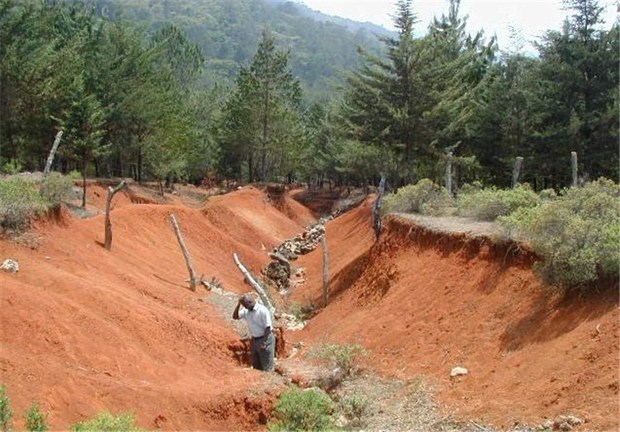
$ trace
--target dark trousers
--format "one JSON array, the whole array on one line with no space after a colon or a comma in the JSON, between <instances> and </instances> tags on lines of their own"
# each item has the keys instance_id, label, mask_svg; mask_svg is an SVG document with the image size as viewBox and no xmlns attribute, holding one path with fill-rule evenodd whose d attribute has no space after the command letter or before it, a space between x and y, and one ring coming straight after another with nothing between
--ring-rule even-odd
<instances>
[{"instance_id":1,"label":"dark trousers","mask_svg":"<svg viewBox=\"0 0 620 432\"><path fill-rule=\"evenodd\" d=\"M251 345L251 352L253 368L265 371L273 371L274 367L275 345L275 337L273 333L271 333L266 337L252 338ZM263 349L263 343L265 346Z\"/></svg>"}]
</instances>

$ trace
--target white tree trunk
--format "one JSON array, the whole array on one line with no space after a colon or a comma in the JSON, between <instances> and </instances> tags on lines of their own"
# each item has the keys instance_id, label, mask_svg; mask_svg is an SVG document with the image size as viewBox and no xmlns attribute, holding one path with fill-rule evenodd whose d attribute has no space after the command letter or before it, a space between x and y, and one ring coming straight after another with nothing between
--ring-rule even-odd
<instances>
[{"instance_id":1,"label":"white tree trunk","mask_svg":"<svg viewBox=\"0 0 620 432\"><path fill-rule=\"evenodd\" d=\"M241 262L237 254L238 253L233 253L233 258L237 266L240 270L246 279L258 294L266 307L271 311L272 315L275 313L275 307L271 303L267 294L263 288L254 278L244 265Z\"/></svg>"}]
</instances>

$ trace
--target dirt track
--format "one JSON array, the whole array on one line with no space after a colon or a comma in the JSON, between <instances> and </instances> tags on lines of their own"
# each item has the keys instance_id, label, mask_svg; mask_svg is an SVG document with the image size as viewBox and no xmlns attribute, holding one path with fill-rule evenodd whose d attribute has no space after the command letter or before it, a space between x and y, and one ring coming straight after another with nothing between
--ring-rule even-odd
<instances>
[{"instance_id":1,"label":"dirt track","mask_svg":"<svg viewBox=\"0 0 620 432\"><path fill-rule=\"evenodd\" d=\"M116 413L134 411L141 427L183 430L261 430L276 398L287 385L284 377L256 372L239 363L234 354L240 338L217 305L202 300L213 293L186 290L187 271L169 220L170 212L176 214L199 273L219 279L225 289L235 294L248 290L230 255L236 251L256 274L270 261L265 252L301 231L314 217L309 210L288 197L277 209L261 191L251 188L212 198L201 208L188 208L189 193L168 197L168 203L141 200L119 193L112 213L114 240L111 253L103 249L103 215L81 220L65 210L57 220L45 220L19 242L0 240L0 259L13 258L20 262L19 274L0 273L0 359L1 383L6 384L18 427L22 428L21 415L35 399L47 413L52 430L66 429L71 423L91 417L106 408ZM423 377L433 384L445 415L508 429L516 423L536 425L562 414L573 414L587 421L580 430L610 431L619 429L618 376L620 330L617 291L611 291L604 297L560 300L541 287L531 270L533 258L525 252L463 233L454 235L438 232L401 217L387 217L384 232L376 246L370 220L370 200L327 224L327 242L330 253L331 302L304 330L286 334L290 342L302 341L308 346L329 342L362 343L371 353L367 366L385 377L406 381ZM322 252L316 250L293 263L305 269L306 281L292 292L288 302L321 304ZM89 190L89 210L94 214L104 206L106 189L93 185ZM467 367L468 376L449 378L453 366Z\"/></svg>"}]
</instances>

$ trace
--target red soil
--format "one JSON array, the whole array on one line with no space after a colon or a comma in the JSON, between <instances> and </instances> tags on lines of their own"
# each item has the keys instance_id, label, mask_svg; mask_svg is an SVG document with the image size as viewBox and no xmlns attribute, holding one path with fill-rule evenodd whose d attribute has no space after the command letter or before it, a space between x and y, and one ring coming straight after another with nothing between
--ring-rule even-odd
<instances>
[{"instance_id":1,"label":"red soil","mask_svg":"<svg viewBox=\"0 0 620 432\"><path fill-rule=\"evenodd\" d=\"M238 363L231 349L240 339L216 307L200 300L212 293L187 290L187 270L168 216L175 213L198 273L217 278L229 292L249 291L231 257L234 251L255 274L270 261L266 251L302 230L313 217L308 210L288 197L276 207L262 191L248 187L224 196L212 197L201 210L184 207L182 197L170 197L172 204L137 204L126 191L116 194L112 216L114 238L111 252L103 249L103 215L81 220L65 211L57 218L40 222L26 244L0 239L0 261L10 257L20 263L19 273L0 272L0 384L6 384L18 429L23 427L22 415L34 400L49 414L48 422L53 430L65 429L106 409L116 413L134 411L140 427L185 430L261 430L284 383L277 375L263 374ZM421 375L431 380L446 411L464 419L475 419L506 428L518 421L537 425L559 414L574 414L587 420L585 430L617 430L620 424L618 404L619 326L618 291L612 290L603 297L559 300L548 295L531 272L532 256L479 240L433 233L394 216L386 221L384 234L376 246L370 222L370 200L327 224L327 239L330 261L330 304L299 333L287 332L287 337L311 345L327 341L360 343L370 350L369 365L382 374L405 379ZM292 301L322 303L322 256L320 248L294 262L306 269L307 282L291 293ZM88 204L102 211L105 205L106 188L93 184L89 189ZM456 365L469 368L469 375L450 380L450 369Z\"/></svg>"}]
</instances>

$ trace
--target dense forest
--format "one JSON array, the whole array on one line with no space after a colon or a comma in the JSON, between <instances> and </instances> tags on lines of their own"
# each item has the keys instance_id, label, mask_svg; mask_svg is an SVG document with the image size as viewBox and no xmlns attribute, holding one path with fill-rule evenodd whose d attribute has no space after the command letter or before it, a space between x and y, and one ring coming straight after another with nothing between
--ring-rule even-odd
<instances>
[{"instance_id":1,"label":"dense forest","mask_svg":"<svg viewBox=\"0 0 620 432\"><path fill-rule=\"evenodd\" d=\"M376 183L383 173L394 186L427 177L441 183L449 160L455 186L474 181L500 186L510 185L514 158L523 157L522 179L537 189L568 186L571 180L571 151L577 154L582 178L618 177L619 23L603 26L601 5L595 0L564 0L571 13L560 31L549 31L537 44L537 55L500 51L495 41L467 31L467 21L459 12L459 0L449 0L449 12L427 24L418 22L411 0L398 0L393 13L396 32L321 16L295 3L278 0L131 0L101 0L78 2L0 0L0 172L42 170L57 132L64 131L54 167L61 172L77 171L89 176L198 182L207 177L236 179L244 182L289 180L357 184ZM428 26L424 36L416 36L422 25Z\"/></svg>"}]
</instances>

